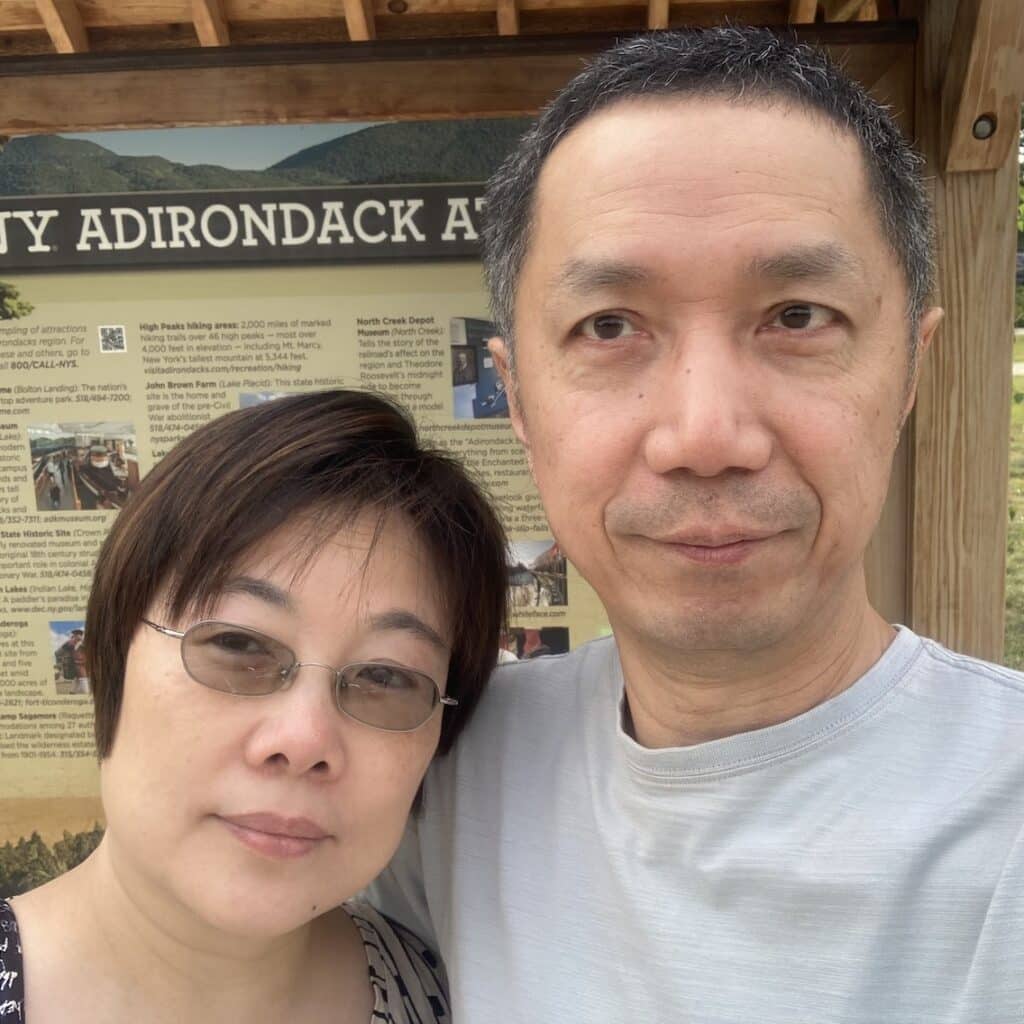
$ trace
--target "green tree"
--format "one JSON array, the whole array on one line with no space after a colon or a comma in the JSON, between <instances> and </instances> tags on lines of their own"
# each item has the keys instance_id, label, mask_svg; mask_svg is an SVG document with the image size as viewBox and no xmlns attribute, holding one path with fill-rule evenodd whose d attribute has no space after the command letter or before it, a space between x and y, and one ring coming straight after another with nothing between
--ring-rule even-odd
<instances>
[{"instance_id":1,"label":"green tree","mask_svg":"<svg viewBox=\"0 0 1024 1024\"><path fill-rule=\"evenodd\" d=\"M97 822L91 831L81 832L73 835L64 829L63 839L56 842L53 847L54 854L63 865L64 870L69 870L76 866L88 857L98 845L103 835L103 828Z\"/></svg>"},{"instance_id":2,"label":"green tree","mask_svg":"<svg viewBox=\"0 0 1024 1024\"><path fill-rule=\"evenodd\" d=\"M23 837L15 845L9 841L0 847L0 898L13 897L45 883L79 864L95 849L103 835L103 828L97 822L92 830L73 834L65 830L62 838L55 843L51 849L35 831L28 839Z\"/></svg>"},{"instance_id":3,"label":"green tree","mask_svg":"<svg viewBox=\"0 0 1024 1024\"><path fill-rule=\"evenodd\" d=\"M20 297L19 289L11 283L0 281L0 320L16 319L29 315L34 309L34 305Z\"/></svg>"}]
</instances>

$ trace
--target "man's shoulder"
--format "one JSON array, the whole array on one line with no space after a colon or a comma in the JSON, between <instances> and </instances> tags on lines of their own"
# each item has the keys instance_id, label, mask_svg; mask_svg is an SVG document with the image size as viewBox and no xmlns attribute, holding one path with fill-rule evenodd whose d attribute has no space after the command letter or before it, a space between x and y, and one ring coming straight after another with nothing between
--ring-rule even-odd
<instances>
[{"instance_id":1,"label":"man's shoulder","mask_svg":"<svg viewBox=\"0 0 1024 1024\"><path fill-rule=\"evenodd\" d=\"M487 699L495 701L517 697L524 692L543 691L549 687L559 687L564 691L580 685L591 686L618 674L618 656L614 638L602 637L582 644L567 653L528 658L502 664L496 668L489 681Z\"/></svg>"},{"instance_id":2,"label":"man's shoulder","mask_svg":"<svg viewBox=\"0 0 1024 1024\"><path fill-rule=\"evenodd\" d=\"M903 711L955 746L961 746L981 758L1008 759L1019 766L1024 758L1024 673L968 655L956 652L931 639L919 638L919 648L897 690L903 703Z\"/></svg>"},{"instance_id":3,"label":"man's shoulder","mask_svg":"<svg viewBox=\"0 0 1024 1024\"><path fill-rule=\"evenodd\" d=\"M920 655L913 666L910 675L910 683L948 694L953 699L978 696L979 692L987 693L994 699L1004 701L1024 707L1024 672L951 650L935 640L920 637Z\"/></svg>"},{"instance_id":4,"label":"man's shoulder","mask_svg":"<svg viewBox=\"0 0 1024 1024\"><path fill-rule=\"evenodd\" d=\"M478 707L456 746L455 754L467 753L481 746L491 751L493 745L514 746L551 732L564 734L569 721L580 724L582 718L595 714L603 716L616 707L621 693L621 673L614 639L607 637L583 643L568 653L524 659L499 665L492 674Z\"/></svg>"}]
</instances>

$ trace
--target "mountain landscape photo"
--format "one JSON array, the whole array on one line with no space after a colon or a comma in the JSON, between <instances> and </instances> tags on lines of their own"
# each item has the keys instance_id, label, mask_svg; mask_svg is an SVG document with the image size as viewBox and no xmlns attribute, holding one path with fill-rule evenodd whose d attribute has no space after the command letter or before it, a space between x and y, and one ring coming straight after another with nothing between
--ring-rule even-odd
<instances>
[{"instance_id":1,"label":"mountain landscape photo","mask_svg":"<svg viewBox=\"0 0 1024 1024\"><path fill-rule=\"evenodd\" d=\"M31 136L11 138L0 153L0 195L11 196L248 189L342 185L472 182L487 180L530 122L518 118L420 122L399 122L372 125L300 150L262 170L239 170L211 164L179 163L161 156L123 156L95 142L58 136Z\"/></svg>"}]
</instances>

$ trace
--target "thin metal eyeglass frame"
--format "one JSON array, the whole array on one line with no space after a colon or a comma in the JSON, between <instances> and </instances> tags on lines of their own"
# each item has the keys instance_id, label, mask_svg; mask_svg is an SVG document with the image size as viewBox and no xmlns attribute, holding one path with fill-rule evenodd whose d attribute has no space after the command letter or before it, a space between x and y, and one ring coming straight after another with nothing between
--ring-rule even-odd
<instances>
[{"instance_id":1,"label":"thin metal eyeglass frame","mask_svg":"<svg viewBox=\"0 0 1024 1024\"><path fill-rule=\"evenodd\" d=\"M203 620L192 625L184 632L160 625L142 616L141 621L160 633L179 640L179 654L182 664L190 678L206 688L240 697L256 697L267 696L289 687L301 667L322 667L334 673L335 704L338 710L347 717L368 727L390 732L413 732L427 724L438 706L455 707L459 701L442 693L436 681L424 673L398 666L409 672L428 680L433 686L436 699L425 719L416 725L408 728L391 728L363 721L341 706L340 697L341 688L339 684L343 672L347 669L358 666L387 666L386 662L353 662L337 667L325 663L293 661L292 665L281 672L281 684L264 694L248 694L222 690L211 686L196 677L189 668L184 658L184 639L189 632L203 625L216 624L263 636L284 648L295 659L295 653L279 640L258 630L219 620Z\"/></svg>"}]
</instances>

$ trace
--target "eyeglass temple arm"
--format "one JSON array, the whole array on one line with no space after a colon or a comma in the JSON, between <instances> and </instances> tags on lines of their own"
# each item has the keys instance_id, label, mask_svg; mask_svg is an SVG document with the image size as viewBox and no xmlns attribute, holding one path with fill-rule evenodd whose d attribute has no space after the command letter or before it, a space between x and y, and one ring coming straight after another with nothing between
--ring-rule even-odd
<instances>
[{"instance_id":1,"label":"eyeglass temple arm","mask_svg":"<svg viewBox=\"0 0 1024 1024\"><path fill-rule=\"evenodd\" d=\"M458 699L446 696L441 696L438 701L443 705L452 707L457 706L459 702Z\"/></svg>"},{"instance_id":2,"label":"eyeglass temple arm","mask_svg":"<svg viewBox=\"0 0 1024 1024\"><path fill-rule=\"evenodd\" d=\"M179 639L184 637L184 632L177 631L160 625L150 620L143 617L141 621L150 626L160 633Z\"/></svg>"}]
</instances>

